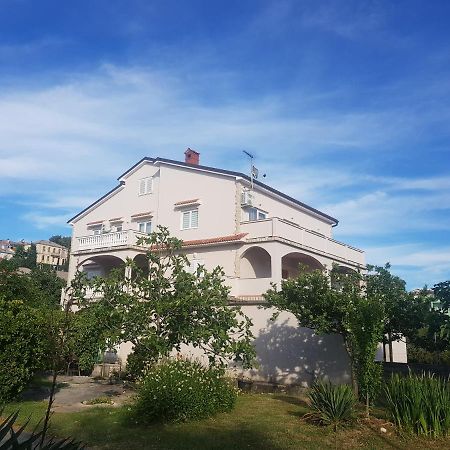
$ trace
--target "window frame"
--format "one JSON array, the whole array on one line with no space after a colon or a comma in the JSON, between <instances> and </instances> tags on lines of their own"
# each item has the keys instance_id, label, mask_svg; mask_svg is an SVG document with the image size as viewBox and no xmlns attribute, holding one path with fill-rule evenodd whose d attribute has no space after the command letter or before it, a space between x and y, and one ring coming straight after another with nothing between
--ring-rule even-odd
<instances>
[{"instance_id":1,"label":"window frame","mask_svg":"<svg viewBox=\"0 0 450 450\"><path fill-rule=\"evenodd\" d=\"M254 222L267 219L268 215L268 213L267 212L256 207L252 207L248 208L248 221L250 222ZM254 214L254 218L252 218L253 212Z\"/></svg>"},{"instance_id":2,"label":"window frame","mask_svg":"<svg viewBox=\"0 0 450 450\"><path fill-rule=\"evenodd\" d=\"M181 211L180 222L180 230L184 230L197 229L199 228L199 209L197 206L196 208L186 209ZM184 227L184 220L185 214L189 214L189 220L188 218L189 225L186 227ZM194 227L192 218L195 211L197 214L196 220L196 224Z\"/></svg>"},{"instance_id":3,"label":"window frame","mask_svg":"<svg viewBox=\"0 0 450 450\"><path fill-rule=\"evenodd\" d=\"M152 233L152 221L150 220L147 220L143 221L138 221L137 223L138 227L138 231L141 233L150 234ZM150 231L147 231L147 226L150 225ZM144 231L140 230L142 224L143 225Z\"/></svg>"},{"instance_id":4,"label":"window frame","mask_svg":"<svg viewBox=\"0 0 450 450\"><path fill-rule=\"evenodd\" d=\"M145 177L138 180L138 196L148 195L153 193L153 177ZM143 185L143 189L141 189L142 187L142 183L144 183Z\"/></svg>"}]
</instances>

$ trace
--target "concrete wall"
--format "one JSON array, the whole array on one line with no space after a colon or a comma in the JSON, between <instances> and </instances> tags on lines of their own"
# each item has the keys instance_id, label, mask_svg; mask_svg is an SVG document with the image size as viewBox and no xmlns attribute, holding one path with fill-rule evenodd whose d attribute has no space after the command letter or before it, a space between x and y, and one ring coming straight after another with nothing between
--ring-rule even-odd
<instances>
[{"instance_id":1,"label":"concrete wall","mask_svg":"<svg viewBox=\"0 0 450 450\"><path fill-rule=\"evenodd\" d=\"M298 322L292 314L283 312L275 322L270 320L273 310L260 309L256 306L244 306L241 310L253 320L252 331L255 337L254 343L257 353L257 359L254 368L249 370L244 370L234 363L230 362L229 370L232 375L259 381L286 384L293 384L305 387L309 386L316 380L329 380L334 383L351 383L350 363L341 338L335 335L319 336L315 335L312 330L298 327ZM190 346L183 346L181 354L186 357L199 360L207 365L207 359L203 352ZM132 349L131 343L121 345L118 353L122 361L126 361L126 356Z\"/></svg>"}]
</instances>

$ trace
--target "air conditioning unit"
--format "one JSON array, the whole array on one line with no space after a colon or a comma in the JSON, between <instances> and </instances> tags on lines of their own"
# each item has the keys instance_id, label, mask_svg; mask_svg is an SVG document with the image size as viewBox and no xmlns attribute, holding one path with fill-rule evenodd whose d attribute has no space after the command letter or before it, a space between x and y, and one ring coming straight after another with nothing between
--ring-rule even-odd
<instances>
[{"instance_id":1,"label":"air conditioning unit","mask_svg":"<svg viewBox=\"0 0 450 450\"><path fill-rule=\"evenodd\" d=\"M252 206L254 202L254 200L253 193L250 191L243 191L241 195L241 205L244 206Z\"/></svg>"}]
</instances>

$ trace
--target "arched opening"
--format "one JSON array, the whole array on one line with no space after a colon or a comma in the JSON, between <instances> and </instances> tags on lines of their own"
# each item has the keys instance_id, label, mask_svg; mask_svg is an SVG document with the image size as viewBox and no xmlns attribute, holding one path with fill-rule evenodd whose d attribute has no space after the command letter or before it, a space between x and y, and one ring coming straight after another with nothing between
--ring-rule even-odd
<instances>
[{"instance_id":1,"label":"arched opening","mask_svg":"<svg viewBox=\"0 0 450 450\"><path fill-rule=\"evenodd\" d=\"M121 259L115 256L109 255L100 255L92 257L87 260L83 261L79 266L80 271L86 272L88 278L91 279L97 276L106 277L115 269L124 268L126 263Z\"/></svg>"},{"instance_id":2,"label":"arched opening","mask_svg":"<svg viewBox=\"0 0 450 450\"><path fill-rule=\"evenodd\" d=\"M134 257L134 262L139 270L139 274L146 278L148 278L149 272L149 265L148 258L143 254L139 254Z\"/></svg>"},{"instance_id":3,"label":"arched opening","mask_svg":"<svg viewBox=\"0 0 450 450\"><path fill-rule=\"evenodd\" d=\"M271 265L271 257L269 253L264 249L260 247L255 246L248 249L244 253L241 257L240 264L240 274L241 278L269 278L272 276Z\"/></svg>"},{"instance_id":4,"label":"arched opening","mask_svg":"<svg viewBox=\"0 0 450 450\"><path fill-rule=\"evenodd\" d=\"M297 277L299 274L301 269L307 272L311 272L315 270L323 270L324 268L320 262L311 256L298 252L292 252L282 257L282 278L284 279Z\"/></svg>"}]
</instances>

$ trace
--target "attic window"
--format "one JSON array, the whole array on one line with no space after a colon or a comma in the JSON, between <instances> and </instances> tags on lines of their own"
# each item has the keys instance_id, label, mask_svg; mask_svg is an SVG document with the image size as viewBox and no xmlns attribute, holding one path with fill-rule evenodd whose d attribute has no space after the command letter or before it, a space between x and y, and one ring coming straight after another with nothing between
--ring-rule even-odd
<instances>
[{"instance_id":1,"label":"attic window","mask_svg":"<svg viewBox=\"0 0 450 450\"><path fill-rule=\"evenodd\" d=\"M150 194L152 193L153 182L153 178L151 177L147 177L139 180L138 196Z\"/></svg>"}]
</instances>

